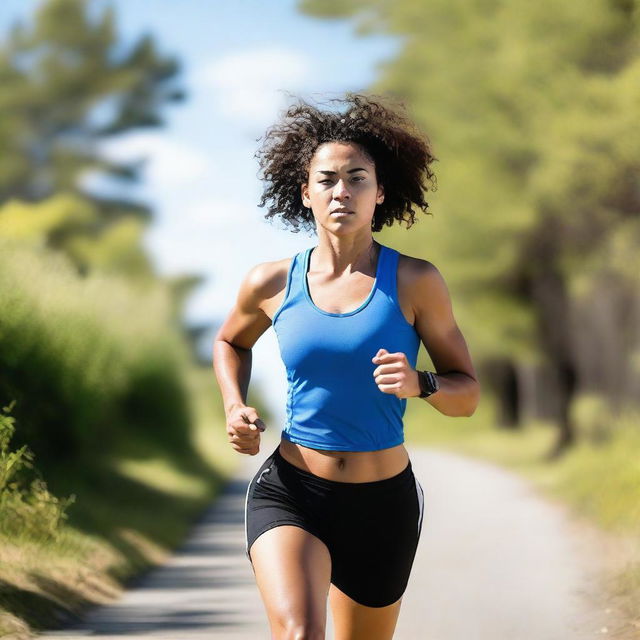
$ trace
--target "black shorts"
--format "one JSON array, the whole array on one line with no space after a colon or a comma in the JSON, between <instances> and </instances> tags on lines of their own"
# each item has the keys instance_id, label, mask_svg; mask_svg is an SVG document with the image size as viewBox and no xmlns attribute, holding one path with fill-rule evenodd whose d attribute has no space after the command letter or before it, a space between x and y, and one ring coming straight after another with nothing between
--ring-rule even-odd
<instances>
[{"instance_id":1,"label":"black shorts","mask_svg":"<svg viewBox=\"0 0 640 640\"><path fill-rule=\"evenodd\" d=\"M331 583L356 602L371 607L384 607L397 601L406 589L421 532L424 509L424 492L413 472L410 460L405 469L395 476L378 481L358 483L339 482L323 478L297 467L284 459L277 448L264 462L248 485L245 502L245 553L251 563L250 546L263 533L279 525L295 525L313 534L327 545L332 559Z\"/></svg>"}]
</instances>

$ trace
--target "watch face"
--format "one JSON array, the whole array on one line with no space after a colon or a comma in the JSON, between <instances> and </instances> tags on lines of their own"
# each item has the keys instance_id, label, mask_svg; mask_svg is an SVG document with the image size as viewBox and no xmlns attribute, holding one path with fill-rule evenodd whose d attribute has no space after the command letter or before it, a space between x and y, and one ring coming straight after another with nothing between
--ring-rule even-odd
<instances>
[{"instance_id":1,"label":"watch face","mask_svg":"<svg viewBox=\"0 0 640 640\"><path fill-rule=\"evenodd\" d=\"M426 397L437 391L439 387L437 380L434 375L429 372L425 371L421 371L419 374L419 383L421 391L419 398Z\"/></svg>"}]
</instances>

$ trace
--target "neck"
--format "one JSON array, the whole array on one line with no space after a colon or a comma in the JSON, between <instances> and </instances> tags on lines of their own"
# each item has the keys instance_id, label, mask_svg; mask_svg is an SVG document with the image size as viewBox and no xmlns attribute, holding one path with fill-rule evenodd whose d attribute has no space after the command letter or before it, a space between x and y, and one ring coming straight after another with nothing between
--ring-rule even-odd
<instances>
[{"instance_id":1,"label":"neck","mask_svg":"<svg viewBox=\"0 0 640 640\"><path fill-rule=\"evenodd\" d=\"M345 271L375 271L376 260L380 249L380 244L370 235L358 238L348 237L334 237L320 238L317 246L312 253L313 270L335 274L339 274Z\"/></svg>"}]
</instances>

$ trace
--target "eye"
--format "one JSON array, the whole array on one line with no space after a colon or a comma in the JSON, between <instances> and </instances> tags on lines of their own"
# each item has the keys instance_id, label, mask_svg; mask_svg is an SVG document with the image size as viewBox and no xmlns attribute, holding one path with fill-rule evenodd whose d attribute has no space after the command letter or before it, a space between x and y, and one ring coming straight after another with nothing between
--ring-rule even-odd
<instances>
[{"instance_id":1,"label":"eye","mask_svg":"<svg viewBox=\"0 0 640 640\"><path fill-rule=\"evenodd\" d=\"M361 176L357 176L353 178L352 179L352 180L357 181L363 181L365 178ZM328 179L324 179L326 180L322 180L318 183L322 184L330 182L332 182L332 180Z\"/></svg>"}]
</instances>

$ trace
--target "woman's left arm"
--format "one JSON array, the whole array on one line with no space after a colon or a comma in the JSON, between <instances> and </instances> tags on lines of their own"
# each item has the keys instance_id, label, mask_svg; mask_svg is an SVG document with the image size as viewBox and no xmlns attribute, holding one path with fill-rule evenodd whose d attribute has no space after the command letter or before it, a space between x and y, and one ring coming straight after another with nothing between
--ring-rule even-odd
<instances>
[{"instance_id":1,"label":"woman's left arm","mask_svg":"<svg viewBox=\"0 0 640 640\"><path fill-rule=\"evenodd\" d=\"M423 399L447 416L472 416L479 402L480 388L465 340L454 318L448 288L438 269L428 261L417 259L415 269L411 274L412 305L415 315L414 325L432 360L440 389ZM372 360L377 366L372 373L380 392L394 394L401 398L418 397L420 393L418 373L409 363L404 352L391 353L381 347Z\"/></svg>"},{"instance_id":2,"label":"woman's left arm","mask_svg":"<svg viewBox=\"0 0 640 640\"><path fill-rule=\"evenodd\" d=\"M465 340L455 320L448 288L439 270L430 262L422 260L412 288L412 303L415 314L415 327L432 360L439 384L439 390L424 399L442 413L451 416L472 416L479 402L480 387ZM417 372L413 369L417 390L414 396L419 396L420 391Z\"/></svg>"}]
</instances>

